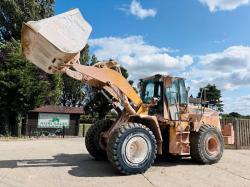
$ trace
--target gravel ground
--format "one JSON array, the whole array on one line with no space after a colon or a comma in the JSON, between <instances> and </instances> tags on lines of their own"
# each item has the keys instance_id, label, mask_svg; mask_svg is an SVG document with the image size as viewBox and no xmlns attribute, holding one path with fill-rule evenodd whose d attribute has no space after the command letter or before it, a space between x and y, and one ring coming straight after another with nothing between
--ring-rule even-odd
<instances>
[{"instance_id":1,"label":"gravel ground","mask_svg":"<svg viewBox=\"0 0 250 187\"><path fill-rule=\"evenodd\" d=\"M11 186L16 187L23 186L27 187L46 186L110 186L114 187L119 186L124 186L128 187L137 186L193 186L243 186L250 187L250 150L226 150L222 159L218 164L212 165L198 165L187 158L177 161L156 161L154 165L144 174L129 176L124 176L116 173L108 162L102 162L93 160L88 154L85 147L83 138L67 138L63 139L51 139L25 140L0 141L0 187Z\"/></svg>"}]
</instances>

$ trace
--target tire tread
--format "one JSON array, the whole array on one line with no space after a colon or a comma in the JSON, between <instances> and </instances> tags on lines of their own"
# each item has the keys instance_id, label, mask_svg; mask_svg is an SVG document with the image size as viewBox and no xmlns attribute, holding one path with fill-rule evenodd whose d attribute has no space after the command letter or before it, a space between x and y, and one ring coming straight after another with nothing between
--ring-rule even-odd
<instances>
[{"instance_id":1,"label":"tire tread","mask_svg":"<svg viewBox=\"0 0 250 187\"><path fill-rule=\"evenodd\" d=\"M152 164L153 164L156 157L156 151L157 153L156 145L156 141L155 136L154 136L152 131L148 130L150 129L143 125L142 124L129 122L122 125L116 130L112 134L107 147L107 152L108 158L111 164L118 172L128 175L130 174L143 173L149 168L150 168ZM133 128L142 128L149 132L149 133L152 137L155 145L155 149L153 153L154 154L153 158L151 162L147 167L135 172L133 171L129 171L127 170L119 163L117 153L118 155L118 150L117 150L120 139L124 133Z\"/></svg>"},{"instance_id":2,"label":"tire tread","mask_svg":"<svg viewBox=\"0 0 250 187\"><path fill-rule=\"evenodd\" d=\"M217 163L220 159L223 153L223 148L224 144L222 135L221 134L218 130L218 129L210 125L202 125L199 130L198 132L191 132L190 137L190 144L191 144L190 148L191 158L195 161L202 164L212 164ZM214 130L217 132L220 137L219 136L219 140L222 146L221 153L219 154L221 154L219 158L215 160L211 160L207 159L201 150L202 150L202 141L201 141L204 134Z\"/></svg>"},{"instance_id":3,"label":"tire tread","mask_svg":"<svg viewBox=\"0 0 250 187\"><path fill-rule=\"evenodd\" d=\"M107 158L106 151L101 149L99 145L97 143L98 140L97 139L101 132L103 132L109 129L114 121L110 120L104 119L106 120L100 120L95 123L88 129L85 139L85 144L88 151L90 155L94 157L97 160L106 160Z\"/></svg>"}]
</instances>

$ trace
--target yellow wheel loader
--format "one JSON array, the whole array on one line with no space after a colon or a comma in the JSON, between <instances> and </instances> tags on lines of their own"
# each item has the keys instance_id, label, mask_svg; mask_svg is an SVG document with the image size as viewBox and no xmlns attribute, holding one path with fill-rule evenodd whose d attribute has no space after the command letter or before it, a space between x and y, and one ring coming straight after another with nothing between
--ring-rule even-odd
<instances>
[{"instance_id":1,"label":"yellow wheel loader","mask_svg":"<svg viewBox=\"0 0 250 187\"><path fill-rule=\"evenodd\" d=\"M124 174L133 174L145 172L151 165L155 161L156 155L171 156L191 156L191 158L199 163L206 164L212 164L218 162L222 157L224 145L220 127L220 122L218 113L212 109L190 105L188 99L188 90L185 85L185 79L166 75L156 75L139 80L139 95L122 75L119 64L114 61L106 61L100 62L92 66L84 66L79 63L80 52L86 44L92 29L90 25L85 21L78 9L75 9L68 12L49 18L43 20L24 23L22 29L22 54L30 61L46 72L51 74L58 73L63 73L86 84L100 89L107 98L112 104L119 116L115 121L107 120L98 121L92 125L87 134L85 140L87 149L92 156L97 159L102 159L107 157L115 169Z\"/></svg>"}]
</instances>

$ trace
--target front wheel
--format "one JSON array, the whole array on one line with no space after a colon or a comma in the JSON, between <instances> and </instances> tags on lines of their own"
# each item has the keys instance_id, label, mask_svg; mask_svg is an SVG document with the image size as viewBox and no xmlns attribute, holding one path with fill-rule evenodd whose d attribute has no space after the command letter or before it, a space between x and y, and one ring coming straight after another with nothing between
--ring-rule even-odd
<instances>
[{"instance_id":1,"label":"front wheel","mask_svg":"<svg viewBox=\"0 0 250 187\"><path fill-rule=\"evenodd\" d=\"M112 120L104 119L106 120L102 120L98 121L91 126L87 132L85 140L85 144L88 151L96 160L106 160L107 156L106 155L106 151L101 148L99 142L100 144L101 133L107 131L112 125L113 121Z\"/></svg>"},{"instance_id":2,"label":"front wheel","mask_svg":"<svg viewBox=\"0 0 250 187\"><path fill-rule=\"evenodd\" d=\"M202 125L198 132L191 132L190 138L191 154L192 159L200 163L205 164L212 164L218 162L221 158L223 154L224 147L224 143L222 135L220 131L216 128L212 126L208 125Z\"/></svg>"},{"instance_id":3,"label":"front wheel","mask_svg":"<svg viewBox=\"0 0 250 187\"><path fill-rule=\"evenodd\" d=\"M141 124L135 123L125 123L111 135L107 148L107 152L108 158L111 163L115 169L124 174L131 174L144 173L151 165L154 161L156 157L156 148L157 148L155 136L153 134L150 130Z\"/></svg>"}]
</instances>

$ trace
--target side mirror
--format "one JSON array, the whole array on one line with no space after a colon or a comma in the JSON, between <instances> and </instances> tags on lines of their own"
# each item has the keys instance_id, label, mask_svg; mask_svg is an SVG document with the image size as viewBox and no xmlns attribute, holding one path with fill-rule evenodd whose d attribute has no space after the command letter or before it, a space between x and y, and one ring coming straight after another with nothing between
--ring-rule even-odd
<instances>
[{"instance_id":1,"label":"side mirror","mask_svg":"<svg viewBox=\"0 0 250 187\"><path fill-rule=\"evenodd\" d=\"M190 92L190 87L188 86L186 90L188 94L189 90Z\"/></svg>"}]
</instances>

